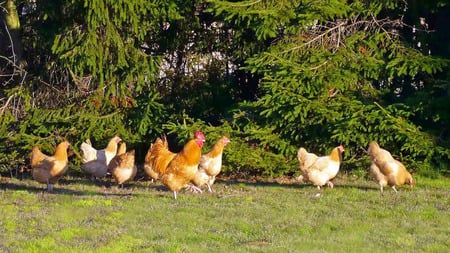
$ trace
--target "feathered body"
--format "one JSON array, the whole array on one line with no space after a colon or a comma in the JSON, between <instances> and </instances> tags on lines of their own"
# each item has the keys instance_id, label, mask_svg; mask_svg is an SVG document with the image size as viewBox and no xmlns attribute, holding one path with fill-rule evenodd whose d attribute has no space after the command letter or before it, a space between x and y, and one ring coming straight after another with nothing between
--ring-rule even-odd
<instances>
[{"instance_id":1,"label":"feathered body","mask_svg":"<svg viewBox=\"0 0 450 253\"><path fill-rule=\"evenodd\" d=\"M339 170L340 164L342 160L342 152L344 151L344 147L341 145L336 147L331 151L330 155L326 156L318 157L310 166L305 169L305 174L308 181L312 183L320 189L320 188L326 184L333 189L333 184L331 181L337 174Z\"/></svg>"},{"instance_id":2,"label":"feathered body","mask_svg":"<svg viewBox=\"0 0 450 253\"><path fill-rule=\"evenodd\" d=\"M205 140L205 136L202 132L196 131L194 139L191 140L186 143L181 151L175 155L168 165L165 173L162 177L163 182L174 194L175 200L177 196L177 192L195 178L200 160L201 154L201 149L203 145Z\"/></svg>"},{"instance_id":3,"label":"feathered body","mask_svg":"<svg viewBox=\"0 0 450 253\"><path fill-rule=\"evenodd\" d=\"M121 141L121 138L115 135L109 142L105 149L98 150L93 147L89 139L81 144L82 158L82 169L92 176L98 178L105 177L108 169L108 165L112 159L116 156L118 143Z\"/></svg>"},{"instance_id":4,"label":"feathered body","mask_svg":"<svg viewBox=\"0 0 450 253\"><path fill-rule=\"evenodd\" d=\"M211 187L215 180L216 176L220 173L222 164L222 159L224 147L231 141L225 136L222 136L214 145L209 153L202 155L199 164L198 170L194 179L192 183L198 187L200 187L206 184L210 192L213 192Z\"/></svg>"},{"instance_id":5,"label":"feathered body","mask_svg":"<svg viewBox=\"0 0 450 253\"><path fill-rule=\"evenodd\" d=\"M144 168L145 173L153 180L158 180L165 172L170 161L175 157L176 153L171 152L169 149L167 140L165 136L161 138L157 138L155 142L151 144L149 148L145 157Z\"/></svg>"},{"instance_id":6,"label":"feathered body","mask_svg":"<svg viewBox=\"0 0 450 253\"><path fill-rule=\"evenodd\" d=\"M379 184L381 193L383 193L383 188L386 186L390 186L397 193L395 186L401 185L408 184L413 188L414 181L411 175L403 164L397 160L393 158L390 152L386 150L381 148L375 141L372 141L369 146L368 150L371 160L370 170L371 174L375 181Z\"/></svg>"},{"instance_id":7,"label":"feathered body","mask_svg":"<svg viewBox=\"0 0 450 253\"><path fill-rule=\"evenodd\" d=\"M301 174L298 179L303 182L304 181L308 181L307 174L307 168L309 168L318 158L318 156L313 153L309 153L305 148L302 147L298 150L297 157L299 161L299 165L301 172Z\"/></svg>"},{"instance_id":8,"label":"feathered body","mask_svg":"<svg viewBox=\"0 0 450 253\"><path fill-rule=\"evenodd\" d=\"M116 156L111 160L108 166L108 172L113 176L115 180L118 185L122 185L126 182L133 180L136 175L137 171L135 164L135 151L134 149L130 151L126 152L126 145L124 141L120 146Z\"/></svg>"},{"instance_id":9,"label":"feathered body","mask_svg":"<svg viewBox=\"0 0 450 253\"><path fill-rule=\"evenodd\" d=\"M71 144L67 141L64 141L56 146L55 152L51 157L41 152L37 146L34 146L31 155L31 159L32 175L35 180L40 183L47 184L47 188L50 192L53 188L53 186L64 174L68 168L68 159L67 150Z\"/></svg>"}]
</instances>

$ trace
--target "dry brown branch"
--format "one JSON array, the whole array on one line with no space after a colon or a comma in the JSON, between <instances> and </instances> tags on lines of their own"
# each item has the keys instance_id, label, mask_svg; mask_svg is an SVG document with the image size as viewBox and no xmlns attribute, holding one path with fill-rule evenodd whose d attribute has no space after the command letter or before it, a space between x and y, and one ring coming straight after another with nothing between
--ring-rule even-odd
<instances>
[{"instance_id":1,"label":"dry brown branch","mask_svg":"<svg viewBox=\"0 0 450 253\"><path fill-rule=\"evenodd\" d=\"M366 20L357 16L352 18L337 20L324 25L314 25L308 30L303 32L303 37L308 39L303 43L287 49L281 52L280 55L285 55L304 48L319 47L325 46L330 48L330 50L336 50L341 46L345 46L345 42L346 38L360 31L364 31L370 34L376 32L383 32L389 40L394 40L394 37L399 35L397 28L405 25L401 19L394 20L388 19L381 19L377 20L376 17L371 16L370 19Z\"/></svg>"}]
</instances>

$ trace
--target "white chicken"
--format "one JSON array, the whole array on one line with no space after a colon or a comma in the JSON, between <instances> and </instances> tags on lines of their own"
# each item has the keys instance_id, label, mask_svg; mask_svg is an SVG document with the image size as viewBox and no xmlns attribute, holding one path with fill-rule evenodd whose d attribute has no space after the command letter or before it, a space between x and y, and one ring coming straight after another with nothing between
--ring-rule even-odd
<instances>
[{"instance_id":1,"label":"white chicken","mask_svg":"<svg viewBox=\"0 0 450 253\"><path fill-rule=\"evenodd\" d=\"M407 170L405 166L400 162L394 159L389 151L383 149L374 141L372 141L369 146L368 152L370 156L371 160L370 171L372 176L377 182L379 184L381 193L383 193L383 188L386 186L390 186L397 194L397 190L395 187L399 185L409 184L411 188L414 186L414 180L411 175Z\"/></svg>"},{"instance_id":2,"label":"white chicken","mask_svg":"<svg viewBox=\"0 0 450 253\"><path fill-rule=\"evenodd\" d=\"M326 184L333 189L334 185L331 181L337 174L339 172L340 164L342 160L342 152L344 152L344 148L341 144L340 146L336 147L331 151L330 155L326 156L318 157L310 166L305 169L305 178L310 182L314 184L319 189Z\"/></svg>"},{"instance_id":3,"label":"white chicken","mask_svg":"<svg viewBox=\"0 0 450 253\"><path fill-rule=\"evenodd\" d=\"M82 158L82 167L85 171L91 175L93 179L97 178L101 178L106 176L108 168L108 165L112 159L116 156L117 150L117 146L121 139L120 137L116 135L109 142L105 149L98 150L93 147L89 139L81 144Z\"/></svg>"},{"instance_id":4,"label":"white chicken","mask_svg":"<svg viewBox=\"0 0 450 253\"><path fill-rule=\"evenodd\" d=\"M206 154L202 155L200 161L198 170L196 176L192 182L195 186L200 187L206 184L209 192L213 192L211 186L215 182L216 176L220 173L222 164L222 159L224 147L230 142L229 138L223 135L216 143L212 148L211 151Z\"/></svg>"},{"instance_id":5,"label":"white chicken","mask_svg":"<svg viewBox=\"0 0 450 253\"><path fill-rule=\"evenodd\" d=\"M299 166L302 174L296 179L302 182L308 181L307 176L307 172L306 174L307 168L309 168L318 158L318 156L313 153L309 153L305 148L302 147L298 150L297 157L299 161Z\"/></svg>"}]
</instances>

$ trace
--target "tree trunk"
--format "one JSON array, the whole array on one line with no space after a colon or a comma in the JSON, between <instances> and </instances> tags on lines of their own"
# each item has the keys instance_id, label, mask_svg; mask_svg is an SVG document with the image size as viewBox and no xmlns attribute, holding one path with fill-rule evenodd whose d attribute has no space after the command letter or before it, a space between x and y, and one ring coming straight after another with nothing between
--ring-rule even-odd
<instances>
[{"instance_id":1,"label":"tree trunk","mask_svg":"<svg viewBox=\"0 0 450 253\"><path fill-rule=\"evenodd\" d=\"M2 21L5 31L5 33L2 39L3 43L10 46L8 48L13 55L9 55L9 51L6 56L11 57L13 63L14 61L15 66L19 66L22 59L22 54L23 50L21 41L20 36L20 22L16 6L13 0L7 0L6 7L7 8L3 9Z\"/></svg>"}]
</instances>

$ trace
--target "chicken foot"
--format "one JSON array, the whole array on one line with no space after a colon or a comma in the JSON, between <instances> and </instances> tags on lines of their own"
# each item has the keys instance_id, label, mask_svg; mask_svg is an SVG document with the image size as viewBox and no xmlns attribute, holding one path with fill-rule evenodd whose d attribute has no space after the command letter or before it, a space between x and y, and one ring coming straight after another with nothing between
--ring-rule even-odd
<instances>
[{"instance_id":1,"label":"chicken foot","mask_svg":"<svg viewBox=\"0 0 450 253\"><path fill-rule=\"evenodd\" d=\"M193 185L191 185L187 187L192 191L190 192L198 193L202 193L202 190L200 188Z\"/></svg>"},{"instance_id":2,"label":"chicken foot","mask_svg":"<svg viewBox=\"0 0 450 253\"><path fill-rule=\"evenodd\" d=\"M333 188L334 186L334 184L330 181L328 181L327 184L328 187Z\"/></svg>"}]
</instances>

